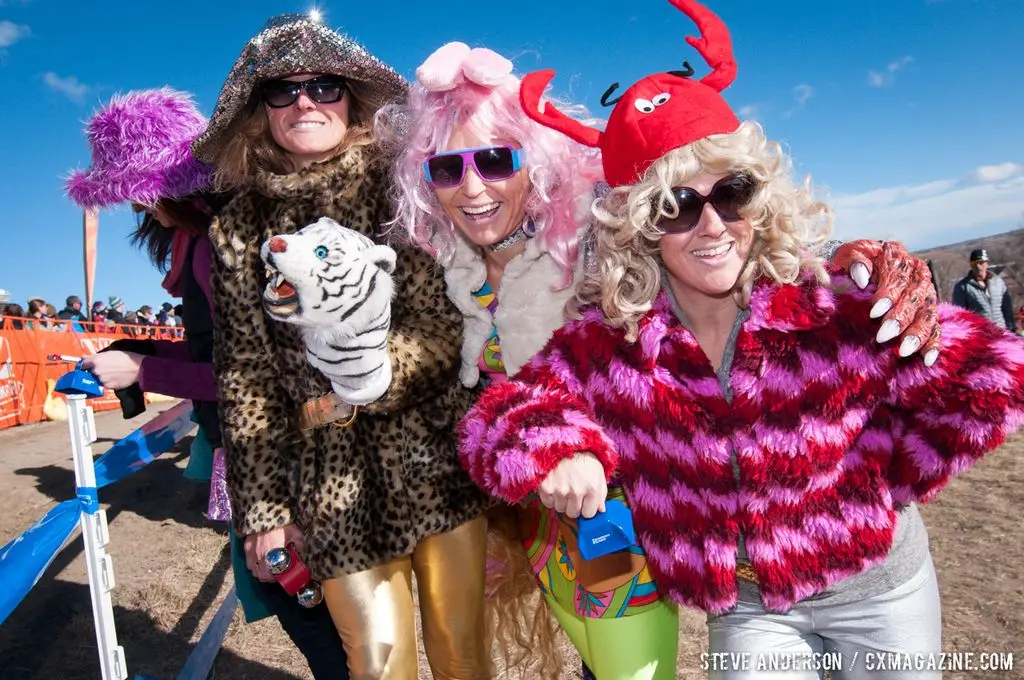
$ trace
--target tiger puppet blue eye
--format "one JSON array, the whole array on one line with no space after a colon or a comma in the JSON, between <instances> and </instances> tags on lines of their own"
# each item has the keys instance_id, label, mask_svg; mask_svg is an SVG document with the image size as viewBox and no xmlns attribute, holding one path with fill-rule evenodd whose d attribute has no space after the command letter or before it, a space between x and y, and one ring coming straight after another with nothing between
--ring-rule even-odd
<instances>
[{"instance_id":1,"label":"tiger puppet blue eye","mask_svg":"<svg viewBox=\"0 0 1024 680\"><path fill-rule=\"evenodd\" d=\"M323 260L328 256L329 251L326 246L321 245L315 248L314 253L318 259Z\"/></svg>"}]
</instances>

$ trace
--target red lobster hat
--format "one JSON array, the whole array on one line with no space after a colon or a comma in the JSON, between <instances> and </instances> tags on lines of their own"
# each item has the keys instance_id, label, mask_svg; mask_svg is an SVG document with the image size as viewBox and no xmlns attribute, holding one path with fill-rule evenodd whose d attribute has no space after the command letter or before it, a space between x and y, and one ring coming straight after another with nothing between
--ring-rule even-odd
<instances>
[{"instance_id":1,"label":"red lobster hat","mask_svg":"<svg viewBox=\"0 0 1024 680\"><path fill-rule=\"evenodd\" d=\"M687 37L686 41L698 51L712 68L712 72L698 81L689 78L693 71L685 61L686 71L673 71L647 76L633 85L617 100L608 103L607 98L619 84L613 84L602 98L602 105L616 104L604 132L589 127L557 110L550 102L541 102L542 93L555 75L552 69L527 74L521 82L520 99L524 110L533 120L562 133L583 145L601 148L606 181L613 187L636 183L652 164L668 152L712 135L737 131L740 121L720 93L733 82L737 68L733 56L730 36L723 22L711 11L692 0L668 0L671 4L689 16L698 25L702 38Z\"/></svg>"}]
</instances>

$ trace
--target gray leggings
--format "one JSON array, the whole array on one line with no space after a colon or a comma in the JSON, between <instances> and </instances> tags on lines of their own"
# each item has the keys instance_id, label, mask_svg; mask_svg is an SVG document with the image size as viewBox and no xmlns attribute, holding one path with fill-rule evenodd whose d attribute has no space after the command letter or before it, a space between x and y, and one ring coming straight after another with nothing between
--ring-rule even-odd
<instances>
[{"instance_id":1,"label":"gray leggings","mask_svg":"<svg viewBox=\"0 0 1024 680\"><path fill-rule=\"evenodd\" d=\"M709 617L709 679L714 680L751 680L755 678L769 678L773 680L820 680L828 669L831 680L935 680L941 678L941 672L922 670L892 670L905 663L906 656L941 652L941 618L938 588L931 556L910 580L888 592L859 601L833 605L808 601L797 604L787 614L767 613L759 604L741 601L733 611L723 615ZM770 669L758 668L758 662L777 665ZM841 668L826 668L840 659ZM788 670L777 669L788 664Z\"/></svg>"}]
</instances>

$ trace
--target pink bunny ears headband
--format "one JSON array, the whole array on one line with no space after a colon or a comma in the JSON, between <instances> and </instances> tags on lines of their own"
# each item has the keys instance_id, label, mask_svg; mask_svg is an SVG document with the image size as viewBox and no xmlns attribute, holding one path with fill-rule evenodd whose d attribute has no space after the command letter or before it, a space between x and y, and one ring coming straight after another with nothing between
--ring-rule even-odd
<instances>
[{"instance_id":1,"label":"pink bunny ears headband","mask_svg":"<svg viewBox=\"0 0 1024 680\"><path fill-rule=\"evenodd\" d=\"M490 88L498 87L512 77L513 63L492 50L485 48L471 48L463 42L452 42L444 45L431 54L416 71L417 82L426 90L432 92L444 92L449 91L467 82Z\"/></svg>"}]
</instances>

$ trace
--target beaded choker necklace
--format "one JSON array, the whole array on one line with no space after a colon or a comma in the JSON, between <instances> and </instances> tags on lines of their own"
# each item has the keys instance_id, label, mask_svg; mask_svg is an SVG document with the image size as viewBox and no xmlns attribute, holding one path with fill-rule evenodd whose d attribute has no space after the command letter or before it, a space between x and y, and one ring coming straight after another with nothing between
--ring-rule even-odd
<instances>
[{"instance_id":1,"label":"beaded choker necklace","mask_svg":"<svg viewBox=\"0 0 1024 680\"><path fill-rule=\"evenodd\" d=\"M536 232L536 228L532 220L527 218L515 231L501 241L489 246L489 250L495 252L503 250L513 246L523 241L533 238Z\"/></svg>"}]
</instances>

